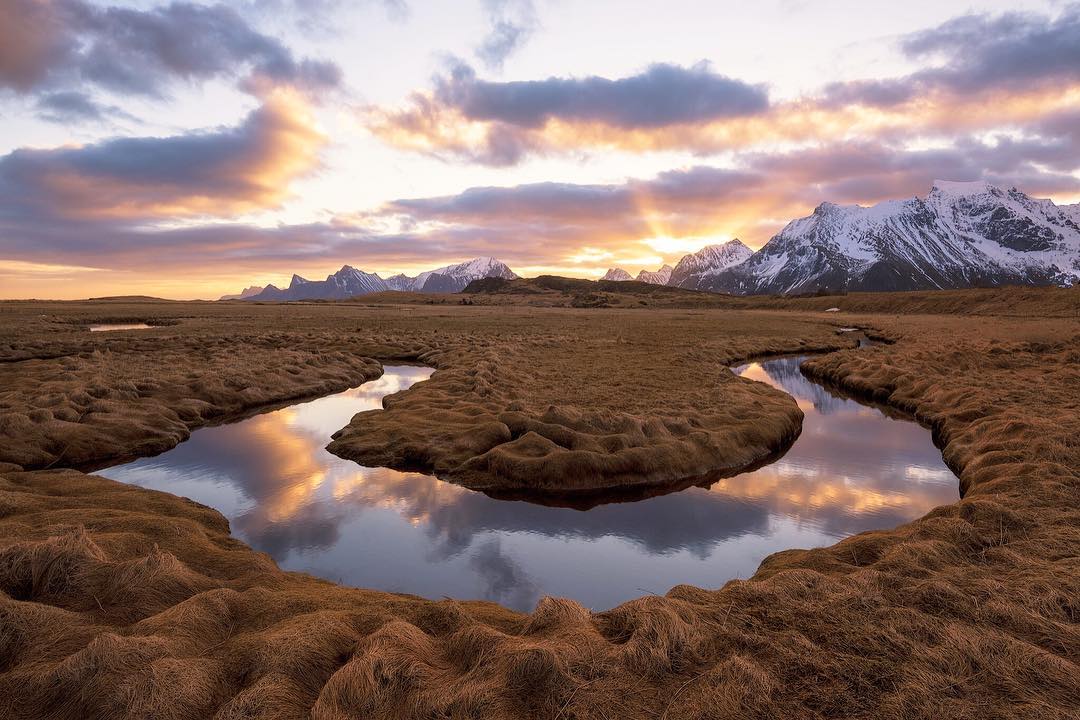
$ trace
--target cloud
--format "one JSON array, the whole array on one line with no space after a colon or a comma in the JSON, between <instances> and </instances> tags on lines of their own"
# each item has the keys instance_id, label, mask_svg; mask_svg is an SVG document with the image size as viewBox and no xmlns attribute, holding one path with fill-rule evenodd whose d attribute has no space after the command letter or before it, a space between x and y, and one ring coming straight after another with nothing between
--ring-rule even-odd
<instances>
[{"instance_id":1,"label":"cloud","mask_svg":"<svg viewBox=\"0 0 1080 720\"><path fill-rule=\"evenodd\" d=\"M922 82L939 84L955 92L977 92L992 88L1029 88L1031 83L1046 84L1063 80L1080 81L1080 4L1066 7L1055 19L1033 14L1010 13L997 17L973 15L953 19L937 27L906 36L900 44L904 52L912 58L939 57L944 59L943 66L918 73L915 77Z\"/></svg>"},{"instance_id":2,"label":"cloud","mask_svg":"<svg viewBox=\"0 0 1080 720\"><path fill-rule=\"evenodd\" d=\"M313 92L335 87L341 83L341 71L334 63L297 58L278 40L255 31L236 11L224 4L208 6L179 2L148 10L113 7L100 8L82 0L9 0L0 7L0 85L23 93L89 84L122 94L161 96L172 82L250 75L258 84L288 85Z\"/></svg>"},{"instance_id":3,"label":"cloud","mask_svg":"<svg viewBox=\"0 0 1080 720\"><path fill-rule=\"evenodd\" d=\"M443 105L458 110L468 120L494 121L525 128L537 128L554 119L569 122L592 122L629 129L661 127L680 124L705 122L719 118L758 114L768 107L767 92L760 86L752 85L714 73L706 63L687 68L665 64L652 65L640 74L615 80L594 76L582 78L553 78L537 81L494 82L479 80L471 68L460 65L436 82L435 98Z\"/></svg>"},{"instance_id":4,"label":"cloud","mask_svg":"<svg viewBox=\"0 0 1080 720\"><path fill-rule=\"evenodd\" d=\"M241 6L246 17L249 13L255 13L263 21L269 21L280 26L302 30L306 34L320 34L339 35L346 30L348 23L342 23L341 12L370 2L381 6L389 19L396 22L403 22L410 16L410 6L406 0L326 0L234 0L229 4L234 7Z\"/></svg>"},{"instance_id":5,"label":"cloud","mask_svg":"<svg viewBox=\"0 0 1080 720\"><path fill-rule=\"evenodd\" d=\"M402 110L371 109L367 121L370 129L393 145L439 154L447 153L470 161L497 166L515 165L529 152L544 152L563 143L555 136L561 134L572 143L589 144L587 127L616 136L669 132L681 136L695 132L693 127L719 120L737 118L752 119L768 110L769 101L766 89L717 74L705 63L690 67L656 63L637 75L613 80L595 76L580 78L551 78L535 81L493 82L479 79L471 66L457 62L446 74L436 77L432 93L414 93L409 107Z\"/></svg>"},{"instance_id":6,"label":"cloud","mask_svg":"<svg viewBox=\"0 0 1080 720\"><path fill-rule=\"evenodd\" d=\"M395 200L382 208L385 215L401 214L417 227L433 226L437 233L512 239L515 253L533 247L550 259L580 256L583 246L601 253L625 253L638 240L653 237L740 237L759 246L790 219L804 215L821 202L872 204L883 200L925 195L934 179L983 180L1008 187L1015 185L1034 195L1080 192L1080 180L1074 174L1080 167L1080 113L1070 111L1047 118L1027 136L961 137L942 147L920 148L871 139L852 142L831 143L785 151L741 153L730 167L697 166L664 172L648 179L633 179L617 184L534 183L509 187L476 187L452 196Z\"/></svg>"},{"instance_id":7,"label":"cloud","mask_svg":"<svg viewBox=\"0 0 1080 720\"><path fill-rule=\"evenodd\" d=\"M204 215L225 216L276 206L287 196L289 181L315 169L324 138L314 129L305 104L295 96L281 91L255 110L239 126L167 137L118 138L91 145L44 150L20 149L0 158L0 218L24 217L41 221L110 218L147 221ZM79 107L80 99L61 99L61 107L69 100Z\"/></svg>"},{"instance_id":8,"label":"cloud","mask_svg":"<svg viewBox=\"0 0 1080 720\"><path fill-rule=\"evenodd\" d=\"M48 120L61 123L80 120L100 120L105 116L106 110L84 93L68 91L46 94L37 101L37 108L41 117Z\"/></svg>"},{"instance_id":9,"label":"cloud","mask_svg":"<svg viewBox=\"0 0 1080 720\"><path fill-rule=\"evenodd\" d=\"M495 70L501 70L507 58L525 44L537 29L538 21L536 10L532 0L482 0L482 4L489 18L490 30L475 52L488 68Z\"/></svg>"},{"instance_id":10,"label":"cloud","mask_svg":"<svg viewBox=\"0 0 1080 720\"><path fill-rule=\"evenodd\" d=\"M1080 180L1070 173L1080 166L1080 145L1072 116L1047 119L1046 129L1060 129L1061 135L1038 138L961 139L946 148L914 149L868 140L774 153L745 154L734 167L695 166L613 184L534 183L505 187L476 187L451 196L399 199L366 214L321 223L259 227L238 223L203 222L186 227L158 228L138 215L170 204L199 207L204 194L183 188L207 186L221 204L243 208L268 190L234 168L245 168L261 143L237 139L265 134L254 128L277 125L256 112L244 125L159 149L141 140L136 147L151 154L142 162L106 143L83 155L81 150L51 151L29 164L22 150L0 159L0 258L25 262L77 265L144 272L201 273L219 267L259 274L325 273L346 262L372 270L395 270L482 255L496 255L518 269L542 267L573 274L591 274L600 266L623 263L654 267L678 257L658 254L645 240L656 238L700 238L700 244L736 236L758 246L790 220L807 214L822 201L869 204L886 199L925 195L933 179L987 180L1037 195L1080 192ZM40 180L42 165L92 179L75 187L102 187L101 200L107 206L141 184L154 189L135 193L133 201L105 213L92 205L93 194L77 195L63 213L56 214L56 195L40 206L17 194L19 187L30 196L55 191L53 184ZM1055 171L1042 161L1042 145L1055 146L1071 169ZM166 176L163 169L192 154L191 166Z\"/></svg>"},{"instance_id":11,"label":"cloud","mask_svg":"<svg viewBox=\"0 0 1080 720\"><path fill-rule=\"evenodd\" d=\"M116 106L99 103L85 93L74 91L59 91L42 95L37 99L36 108L39 117L50 122L65 124L92 121L102 121L113 118L135 121L134 117Z\"/></svg>"},{"instance_id":12,"label":"cloud","mask_svg":"<svg viewBox=\"0 0 1080 720\"><path fill-rule=\"evenodd\" d=\"M489 600L498 601L523 610L534 606L540 594L540 590L536 584L514 559L503 550L499 539L493 538L484 541L476 547L469 560L469 565L482 579L486 585L484 597Z\"/></svg>"},{"instance_id":13,"label":"cloud","mask_svg":"<svg viewBox=\"0 0 1080 720\"><path fill-rule=\"evenodd\" d=\"M715 73L707 66L653 65L638 75L617 79L590 77L498 82L479 78L473 68L460 64L435 78L429 91L414 94L404 109L373 108L364 119L370 129L388 143L446 159L500 166L519 164L526 156L615 149L628 152L687 151L703 156L768 146L818 143L822 138L894 141L918 136L940 140L968 133L1023 129L1046 115L1080 104L1080 7L1073 4L1054 17L1026 14L965 16L900 39L901 52L926 67L905 76L832 83L804 97L771 102L765 88Z\"/></svg>"},{"instance_id":14,"label":"cloud","mask_svg":"<svg viewBox=\"0 0 1080 720\"><path fill-rule=\"evenodd\" d=\"M832 105L858 103L874 106L890 107L936 93L960 96L1007 91L1030 93L1034 90L1080 84L1080 5L1067 6L1056 18L1036 14L1010 13L994 17L986 14L968 15L952 19L938 26L906 35L900 39L900 50L914 61L939 61L935 65L900 78L833 83L825 88L824 97Z\"/></svg>"},{"instance_id":15,"label":"cloud","mask_svg":"<svg viewBox=\"0 0 1080 720\"><path fill-rule=\"evenodd\" d=\"M65 35L65 28L72 20L64 8L33 0L5 0L0 6L0 87L8 87L20 92L27 92L45 80L51 69L67 61L74 51Z\"/></svg>"}]
</instances>

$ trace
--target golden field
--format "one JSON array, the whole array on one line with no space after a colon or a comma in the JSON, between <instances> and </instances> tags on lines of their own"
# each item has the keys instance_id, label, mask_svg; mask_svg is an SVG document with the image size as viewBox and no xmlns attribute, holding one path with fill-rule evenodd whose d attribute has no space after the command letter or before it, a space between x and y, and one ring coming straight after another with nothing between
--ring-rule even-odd
<instances>
[{"instance_id":1,"label":"golden field","mask_svg":"<svg viewBox=\"0 0 1080 720\"><path fill-rule=\"evenodd\" d=\"M789 299L738 299L687 293L652 296L637 288L543 287L471 296L361 298L355 302L271 305L113 300L76 303L0 302L0 714L7 717L104 718L468 718L1075 717L1080 691L1080 299L1077 290L988 290ZM680 586L595 614L568 600L546 598L528 615L483 602L438 601L353 588L282 570L234 538L221 514L187 500L106 480L81 470L169 448L198 428L301 398L342 390L379 375L381 362L418 361L438 369L429 381L386 399L385 410L361 414L333 438L331 451L364 463L429 470L445 480L488 491L563 494L617 488L671 490L752 465L792 442L803 414L785 393L734 376L726 367L752 356L832 350L804 364L807 374L908 413L933 428L946 460L959 476L963 499L894 530L859 534L827 548L776 553L751 578L708 589ZM837 326L860 326L891 343L857 350ZM148 321L151 331L89 334L87 323Z\"/></svg>"}]
</instances>

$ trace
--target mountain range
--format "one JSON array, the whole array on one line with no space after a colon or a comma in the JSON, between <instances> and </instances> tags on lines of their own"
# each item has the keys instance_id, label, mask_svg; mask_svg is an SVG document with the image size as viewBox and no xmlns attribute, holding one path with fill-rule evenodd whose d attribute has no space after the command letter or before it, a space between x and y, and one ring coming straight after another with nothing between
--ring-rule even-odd
<instances>
[{"instance_id":1,"label":"mountain range","mask_svg":"<svg viewBox=\"0 0 1080 720\"><path fill-rule=\"evenodd\" d=\"M460 291L473 280L490 277L514 280L518 277L508 266L495 258L481 257L465 262L423 272L414 277L398 274L385 279L374 273L369 273L347 265L323 280L309 280L294 274L288 288L279 288L271 284L263 288L251 287L239 295L225 295L220 300L240 299L254 301L286 301L324 299L345 299L355 296L390 290L410 292L451 293Z\"/></svg>"},{"instance_id":2,"label":"mountain range","mask_svg":"<svg viewBox=\"0 0 1080 720\"><path fill-rule=\"evenodd\" d=\"M674 268L666 264L658 270L653 272L641 270L635 278L621 268L610 268L601 280L624 281L635 280L652 284L665 285L690 289L697 289L711 278L728 268L744 262L755 253L737 238L725 243L709 245L694 253L685 255Z\"/></svg>"},{"instance_id":3,"label":"mountain range","mask_svg":"<svg viewBox=\"0 0 1080 720\"><path fill-rule=\"evenodd\" d=\"M984 182L935 181L927 197L887 201L868 207L823 202L810 215L792 221L756 252L737 239L706 247L656 271L641 271L635 278L622 268L609 268L603 280L631 281L731 294L797 294L824 291L877 291L957 288L1014 284L1047 285L1080 285L1080 204L1057 206L1051 200L1033 198L1015 188L1006 190ZM400 274L385 279L347 265L320 282L294 275L288 288L252 287L221 299L270 300L341 299L386 290L445 293L462 291L471 281L484 278L517 279L517 275L498 259L483 257L410 276Z\"/></svg>"},{"instance_id":4,"label":"mountain range","mask_svg":"<svg viewBox=\"0 0 1080 720\"><path fill-rule=\"evenodd\" d=\"M264 291L265 287L255 286L251 286L244 289L241 293L222 296L219 300L236 300L245 299L259 294Z\"/></svg>"},{"instance_id":5,"label":"mountain range","mask_svg":"<svg viewBox=\"0 0 1080 720\"><path fill-rule=\"evenodd\" d=\"M875 291L958 288L1006 284L1069 285L1080 283L1080 204L1058 206L1049 200L1033 198L1015 188L1004 190L984 182L935 182L927 197L888 201L869 207L823 203L809 216L792 221L755 253L738 240L707 247L679 261L665 284L679 287L735 294L795 294L822 291ZM629 273L613 267L604 278L629 280Z\"/></svg>"}]
</instances>

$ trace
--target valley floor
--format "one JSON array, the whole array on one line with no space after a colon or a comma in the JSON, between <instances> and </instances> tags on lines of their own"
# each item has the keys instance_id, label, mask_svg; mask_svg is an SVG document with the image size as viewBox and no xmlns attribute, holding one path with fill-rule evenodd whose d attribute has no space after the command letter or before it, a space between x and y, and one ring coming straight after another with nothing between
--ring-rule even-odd
<instances>
[{"instance_id":1,"label":"valley floor","mask_svg":"<svg viewBox=\"0 0 1080 720\"><path fill-rule=\"evenodd\" d=\"M615 294L585 310L554 296L538 305L473 306L372 303L276 305L108 301L77 303L0 302L0 714L6 717L107 718L363 718L1074 717L1080 694L1080 299L1075 290L1016 290L819 298L683 301L684 307L657 307ZM753 577L710 590L681 586L595 614L568 600L546 598L528 615L487 603L442 601L350 588L278 569L271 559L233 539L221 514L191 501L106 480L81 470L170 448L196 428L288 401L341 390L380 375L380 362L420 361L438 369L429 381L386 401L386 410L362 415L335 437L332 451L370 464L429 469L450 481L488 490L571 491L603 486L662 484L718 468L737 469L784 445L798 430L802 414L788 395L732 376L727 366L757 354L835 350L804 365L810 374L911 413L933 428L947 461L960 477L963 499L893 531L863 533L824 549L784 551L768 558ZM837 326L866 327L893 343L856 351ZM150 330L89 334L88 323L147 322Z\"/></svg>"}]
</instances>

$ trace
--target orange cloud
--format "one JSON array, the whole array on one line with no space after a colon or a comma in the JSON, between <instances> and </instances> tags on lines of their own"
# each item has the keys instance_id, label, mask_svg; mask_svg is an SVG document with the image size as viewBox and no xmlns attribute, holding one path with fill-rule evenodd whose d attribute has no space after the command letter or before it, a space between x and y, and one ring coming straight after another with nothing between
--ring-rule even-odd
<instances>
[{"instance_id":1,"label":"orange cloud","mask_svg":"<svg viewBox=\"0 0 1080 720\"><path fill-rule=\"evenodd\" d=\"M22 206L67 219L122 219L151 220L201 216L226 217L277 206L288 196L290 182L318 168L319 154L327 139L317 128L307 102L297 92L282 88L268 95L263 104L236 127L163 138L121 138L94 145L43 150L19 150L0 160L3 177L25 201Z\"/></svg>"},{"instance_id":2,"label":"orange cloud","mask_svg":"<svg viewBox=\"0 0 1080 720\"><path fill-rule=\"evenodd\" d=\"M1080 84L1053 88L1040 87L1025 92L991 89L975 94L962 94L942 89L885 107L855 102L838 106L820 97L776 104L759 114L722 118L702 123L683 123L649 127L629 127L607 123L550 117L536 126L519 126L496 120L471 119L459 108L443 105L432 95L415 95L409 109L370 109L361 120L372 133L394 147L432 154L446 154L492 164L510 164L527 152L556 153L589 150L618 150L630 152L687 151L704 154L769 147L853 139L944 136L1025 126L1051 114L1074 108L1080 103Z\"/></svg>"}]
</instances>

